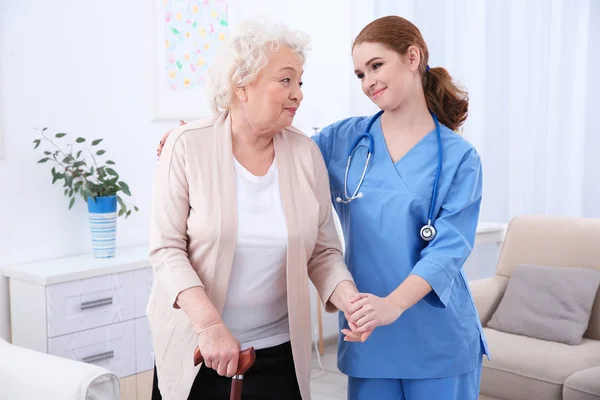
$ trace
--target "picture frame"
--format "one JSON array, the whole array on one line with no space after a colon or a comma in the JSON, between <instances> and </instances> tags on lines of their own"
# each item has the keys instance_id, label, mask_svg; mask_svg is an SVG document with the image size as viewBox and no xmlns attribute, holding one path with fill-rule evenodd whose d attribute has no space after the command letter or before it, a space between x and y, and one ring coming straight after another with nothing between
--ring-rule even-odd
<instances>
[{"instance_id":1,"label":"picture frame","mask_svg":"<svg viewBox=\"0 0 600 400\"><path fill-rule=\"evenodd\" d=\"M190 121L208 117L212 114L206 90L206 84L208 69L213 63L216 53L222 45L226 45L231 26L235 20L234 1L230 0L154 0L152 36L152 86L151 105L152 121Z\"/></svg>"}]
</instances>

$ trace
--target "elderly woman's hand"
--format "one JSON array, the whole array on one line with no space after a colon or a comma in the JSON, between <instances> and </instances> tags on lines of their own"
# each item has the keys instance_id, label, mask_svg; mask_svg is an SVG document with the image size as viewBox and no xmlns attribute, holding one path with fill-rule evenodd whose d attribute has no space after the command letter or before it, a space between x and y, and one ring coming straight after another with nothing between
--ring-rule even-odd
<instances>
[{"instance_id":1,"label":"elderly woman's hand","mask_svg":"<svg viewBox=\"0 0 600 400\"><path fill-rule=\"evenodd\" d=\"M198 344L206 366L215 370L219 375L230 377L234 376L237 371L238 361L240 349L240 344L237 339L233 336L224 323L219 322L202 329L198 333Z\"/></svg>"},{"instance_id":2,"label":"elderly woman's hand","mask_svg":"<svg viewBox=\"0 0 600 400\"><path fill-rule=\"evenodd\" d=\"M157 148L157 155L160 159L161 152L162 154L162 150L166 141L166 140L174 128L165 133L161 139ZM179 125L181 125L179 126L187 124L182 120L180 120Z\"/></svg>"},{"instance_id":3,"label":"elderly woman's hand","mask_svg":"<svg viewBox=\"0 0 600 400\"><path fill-rule=\"evenodd\" d=\"M359 332L358 327L355 323L351 321L350 315L346 313L345 314L350 329L342 329L341 331L344 335L343 340L349 342L365 342L374 330L366 330Z\"/></svg>"}]
</instances>

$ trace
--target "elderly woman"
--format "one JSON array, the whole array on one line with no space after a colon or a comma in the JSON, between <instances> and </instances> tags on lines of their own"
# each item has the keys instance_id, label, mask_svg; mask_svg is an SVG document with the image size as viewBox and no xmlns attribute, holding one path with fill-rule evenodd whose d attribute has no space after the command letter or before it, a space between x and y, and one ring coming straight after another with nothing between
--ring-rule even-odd
<instances>
[{"instance_id":1,"label":"elderly woman","mask_svg":"<svg viewBox=\"0 0 600 400\"><path fill-rule=\"evenodd\" d=\"M216 115L209 120L189 123L174 129L163 147L154 182L150 259L154 270L154 282L148 306L148 317L152 333L156 364L154 398L173 399L228 399L230 380L236 370L239 351L251 346L256 349L257 361L244 378L244 399L310 399L311 327L308 278L315 284L328 312L344 311L357 290L342 258L341 248L332 217L328 176L320 150L312 140L291 126L295 114L302 101L301 81L307 41L304 36L280 26L269 28L263 25L247 23L231 38L229 46L214 67L210 97ZM201 367L194 367L193 354L198 345L205 360Z\"/></svg>"}]
</instances>

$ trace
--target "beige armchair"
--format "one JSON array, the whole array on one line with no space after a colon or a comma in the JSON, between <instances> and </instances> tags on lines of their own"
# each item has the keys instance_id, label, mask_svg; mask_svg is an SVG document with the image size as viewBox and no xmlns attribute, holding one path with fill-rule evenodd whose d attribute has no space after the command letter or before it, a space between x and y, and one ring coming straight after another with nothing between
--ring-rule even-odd
<instances>
[{"instance_id":1,"label":"beige armchair","mask_svg":"<svg viewBox=\"0 0 600 400\"><path fill-rule=\"evenodd\" d=\"M509 225L494 277L469 282L489 346L491 361L485 357L481 380L480 400L551 400L555 399L576 400L600 400L600 290L596 296L588 328L580 345L570 345L497 331L486 326L501 300L516 265L527 264L568 267L582 267L600 270L600 219L593 219L539 216L524 216L514 218Z\"/></svg>"}]
</instances>

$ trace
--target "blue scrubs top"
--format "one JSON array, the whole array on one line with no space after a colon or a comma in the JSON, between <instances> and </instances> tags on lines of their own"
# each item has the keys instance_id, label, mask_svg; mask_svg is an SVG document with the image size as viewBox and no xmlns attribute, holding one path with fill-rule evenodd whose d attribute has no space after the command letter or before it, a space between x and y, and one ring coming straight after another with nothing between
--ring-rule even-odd
<instances>
[{"instance_id":1,"label":"blue scrubs top","mask_svg":"<svg viewBox=\"0 0 600 400\"><path fill-rule=\"evenodd\" d=\"M374 141L373 154L360 190L364 196L347 204L335 202L338 195L344 199L344 179L348 157L354 143L366 130L370 117L356 117L343 120L325 128L312 138L320 148L328 168L333 203L341 222L346 245L345 260L360 291L386 297L412 273L425 279L434 288L428 295L402 314L393 324L377 328L365 343L344 342L341 332L338 347L338 367L346 375L363 378L423 379L456 376L471 371L478 366L483 353L488 354L486 342L475 306L462 267L474 244L482 194L482 169L479 155L470 143L442 124L443 161L432 223L437 231L436 237L428 244L420 238L419 230L427 223L438 159L438 143L435 129L429 133L397 162L393 163L385 142L379 117L370 130ZM348 176L348 196L355 191L366 161L366 148L362 147L354 153ZM340 329L348 327L343 313L339 313Z\"/></svg>"}]
</instances>

